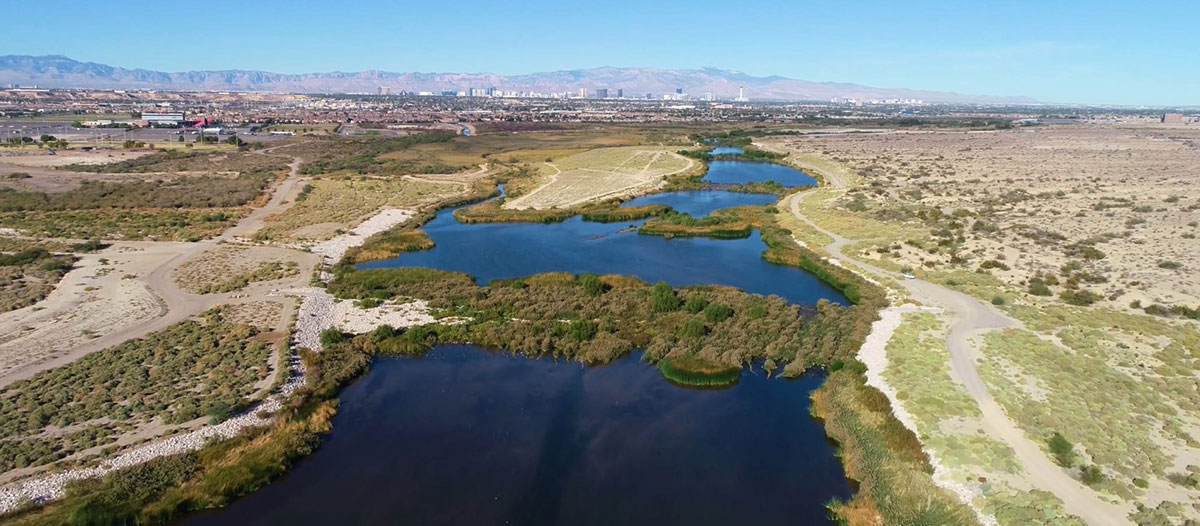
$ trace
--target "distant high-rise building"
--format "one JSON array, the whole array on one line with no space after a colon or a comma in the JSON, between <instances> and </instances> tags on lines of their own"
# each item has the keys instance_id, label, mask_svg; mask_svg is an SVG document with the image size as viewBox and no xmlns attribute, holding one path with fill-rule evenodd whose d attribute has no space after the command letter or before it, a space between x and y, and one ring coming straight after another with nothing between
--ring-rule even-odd
<instances>
[{"instance_id":1,"label":"distant high-rise building","mask_svg":"<svg viewBox=\"0 0 1200 526\"><path fill-rule=\"evenodd\" d=\"M447 96L452 97L457 96L458 93L457 90L444 90L440 92L442 96Z\"/></svg>"},{"instance_id":2,"label":"distant high-rise building","mask_svg":"<svg viewBox=\"0 0 1200 526\"><path fill-rule=\"evenodd\" d=\"M389 95L390 93L390 88L386 86L378 86L377 91L378 95L385 96Z\"/></svg>"},{"instance_id":3,"label":"distant high-rise building","mask_svg":"<svg viewBox=\"0 0 1200 526\"><path fill-rule=\"evenodd\" d=\"M490 96L494 96L496 95L498 90L495 86L491 86L486 89L486 95Z\"/></svg>"},{"instance_id":4,"label":"distant high-rise building","mask_svg":"<svg viewBox=\"0 0 1200 526\"><path fill-rule=\"evenodd\" d=\"M607 99L609 95L609 90L606 88L598 88L596 91L596 99Z\"/></svg>"},{"instance_id":5,"label":"distant high-rise building","mask_svg":"<svg viewBox=\"0 0 1200 526\"><path fill-rule=\"evenodd\" d=\"M581 98L585 98L585 100L588 96L588 92L587 88L580 88L579 91L579 95L577 95Z\"/></svg>"},{"instance_id":6,"label":"distant high-rise building","mask_svg":"<svg viewBox=\"0 0 1200 526\"><path fill-rule=\"evenodd\" d=\"M684 92L683 88L676 88L675 93L678 95L682 95Z\"/></svg>"},{"instance_id":7,"label":"distant high-rise building","mask_svg":"<svg viewBox=\"0 0 1200 526\"><path fill-rule=\"evenodd\" d=\"M616 91L616 97L620 99L625 97L624 96L623 89L619 87Z\"/></svg>"},{"instance_id":8,"label":"distant high-rise building","mask_svg":"<svg viewBox=\"0 0 1200 526\"><path fill-rule=\"evenodd\" d=\"M1179 113L1164 113L1161 117L1160 122L1166 124L1184 124L1184 119L1183 114Z\"/></svg>"},{"instance_id":9,"label":"distant high-rise building","mask_svg":"<svg viewBox=\"0 0 1200 526\"><path fill-rule=\"evenodd\" d=\"M739 89L738 94L738 98L737 96L736 101L743 102L747 102L748 100L745 94L745 90L744 86L740 86Z\"/></svg>"}]
</instances>

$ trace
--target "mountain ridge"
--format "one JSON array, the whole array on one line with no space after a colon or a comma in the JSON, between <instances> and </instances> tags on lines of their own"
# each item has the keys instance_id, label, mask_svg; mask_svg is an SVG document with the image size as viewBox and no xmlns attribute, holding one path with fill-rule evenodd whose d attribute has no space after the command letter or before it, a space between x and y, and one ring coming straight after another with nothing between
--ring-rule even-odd
<instances>
[{"instance_id":1,"label":"mountain ridge","mask_svg":"<svg viewBox=\"0 0 1200 526\"><path fill-rule=\"evenodd\" d=\"M816 82L773 75L762 77L717 68L675 69L612 66L511 75L488 73L391 72L378 69L291 74L239 69L167 72L78 61L62 55L0 55L0 84L33 85L50 88L99 89L155 89L185 91L230 91L320 93L374 93L379 86L389 88L393 93L493 87L508 91L573 92L582 89L623 89L626 96L662 95L682 88L693 97L709 93L719 98L732 98L743 85L749 98L759 100L828 100L834 97L864 99L914 99L938 103L1034 104L1039 102L1029 97L964 94L942 91L899 88L881 88L841 82Z\"/></svg>"}]
</instances>

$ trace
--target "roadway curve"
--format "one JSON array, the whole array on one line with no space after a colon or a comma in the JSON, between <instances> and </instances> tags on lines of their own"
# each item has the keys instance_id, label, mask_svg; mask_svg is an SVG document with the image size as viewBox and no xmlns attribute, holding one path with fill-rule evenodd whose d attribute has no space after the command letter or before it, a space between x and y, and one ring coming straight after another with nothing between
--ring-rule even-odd
<instances>
[{"instance_id":1,"label":"roadway curve","mask_svg":"<svg viewBox=\"0 0 1200 526\"><path fill-rule=\"evenodd\" d=\"M904 279L902 275L847 257L841 250L852 241L823 228L807 218L800 209L801 201L814 192L800 192L788 198L793 215L817 231L834 240L822 248L849 268L859 267L869 273L895 279L919 301L942 307L952 318L947 344L953 376L961 383L980 408L983 429L990 437L1002 441L1012 449L1025 471L1025 480L1038 489L1050 492L1063 501L1065 510L1094 526L1125 525L1130 524L1126 518L1128 511L1103 499L1050 460L1036 443L1028 438L1015 424L991 395L976 366L981 355L971 342L986 332L1012 327L1021 327L1020 323L999 312L991 306L968 295L919 279ZM824 174L827 186L846 187L846 182L833 174Z\"/></svg>"},{"instance_id":2,"label":"roadway curve","mask_svg":"<svg viewBox=\"0 0 1200 526\"><path fill-rule=\"evenodd\" d=\"M277 297L268 296L272 288L251 284L247 289L233 293L215 294L193 294L179 288L172 276L173 271L188 261L223 242L250 235L262 228L267 217L286 210L295 200L300 190L299 168L302 161L300 157L293 157L287 177L274 188L272 197L267 204L256 209L217 237L189 244L167 260L138 279L158 302L159 311L153 318L141 323L136 323L77 346L64 353L45 360L37 361L12 370L0 377L0 389L16 381L30 378L40 372L68 364L84 356L167 328L219 305L265 300L282 301ZM302 286L307 283L317 259L315 255L297 251L296 256L301 268L294 282L284 287ZM118 244L124 246L155 246L155 242L129 242ZM270 149L255 152L266 154ZM293 300L284 300L288 305Z\"/></svg>"}]
</instances>

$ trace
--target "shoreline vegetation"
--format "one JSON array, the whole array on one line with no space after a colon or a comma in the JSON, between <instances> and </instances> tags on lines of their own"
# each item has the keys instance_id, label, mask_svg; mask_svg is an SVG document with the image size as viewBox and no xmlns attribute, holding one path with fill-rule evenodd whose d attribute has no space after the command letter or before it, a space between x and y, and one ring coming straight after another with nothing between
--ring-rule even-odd
<instances>
[{"instance_id":1,"label":"shoreline vegetation","mask_svg":"<svg viewBox=\"0 0 1200 526\"><path fill-rule=\"evenodd\" d=\"M620 210L618 202L561 210L505 210L501 197L453 212L461 222L556 222L582 214L585 220L628 221L651 218L642 228L652 235L724 235L759 230L766 247L762 255L768 262L806 269L841 292L852 304L841 306L823 301L810 308L725 287L703 286L673 289L662 282L653 286L629 276L553 273L477 285L469 275L425 268L355 269L354 264L392 256L397 252L432 248L432 241L419 229L441 210L497 196L496 184L521 175L510 171L475 182L466 196L426 207L407 223L369 238L365 244L348 252L334 270L328 288L335 296L362 300L406 297L428 300L441 322L400 331L387 326L354 337L331 329L322 335L323 351L300 349L309 382L292 395L271 425L230 440L213 443L196 452L162 458L97 479L71 484L64 499L0 517L16 525L68 524L77 525L161 523L191 511L223 506L264 486L317 448L336 414L340 389L366 372L377 355L422 353L439 343L472 343L503 352L568 358L589 364L605 364L640 348L668 379L690 385L731 385L747 365L761 361L765 369L791 379L817 366L829 372L824 383L812 396L812 415L821 420L857 490L849 501L829 503L830 514L843 524L973 524L975 515L953 497L933 484L931 466L917 438L893 417L887 397L866 385L865 366L854 358L887 300L884 290L793 241L791 232L776 223L773 206L718 210L710 223L657 205ZM699 173L673 179L655 192L715 188L700 181L708 165L700 163ZM327 171L338 160L328 159L317 168ZM770 192L780 196L791 191L778 187ZM729 137L747 144L749 137ZM365 166L356 159L348 168Z\"/></svg>"}]
</instances>

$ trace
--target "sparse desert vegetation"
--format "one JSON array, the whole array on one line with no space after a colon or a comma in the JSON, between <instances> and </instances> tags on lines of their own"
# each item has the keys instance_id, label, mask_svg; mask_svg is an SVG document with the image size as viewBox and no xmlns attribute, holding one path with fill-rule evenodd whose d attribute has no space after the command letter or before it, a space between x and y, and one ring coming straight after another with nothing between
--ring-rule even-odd
<instances>
[{"instance_id":1,"label":"sparse desert vegetation","mask_svg":"<svg viewBox=\"0 0 1200 526\"><path fill-rule=\"evenodd\" d=\"M1022 325L982 337L980 373L1009 417L1052 456L1060 455L1044 437L1061 436L1073 446L1061 469L1090 489L1135 511L1138 522L1152 516L1196 517L1192 505L1200 495L1177 476L1199 460L1200 409L1196 393L1195 360L1200 359L1200 336L1194 321L1200 285L1191 269L1199 252L1192 236L1200 208L1186 198L1200 155L1195 131L1131 127L1053 126L1007 131L972 133L942 131L831 135L764 139L766 147L789 149L792 161L843 182L842 188L821 188L798 204L798 211L822 227L851 239L844 251L858 261L897 272L908 272L969 294L1017 320ZM942 341L934 332L915 341L933 346L914 354L912 332L931 322L906 321L887 350L896 367L889 377L909 411L917 415L922 442L960 476L987 481L973 484L988 510L1003 524L1032 516L1018 511L1034 502L1053 507L1053 496L1026 493L1004 447L974 434L974 403L948 404L962 397L940 372L918 366L935 366ZM795 228L798 239L816 246L832 241L813 229ZM937 385L941 394L925 396Z\"/></svg>"},{"instance_id":2,"label":"sparse desert vegetation","mask_svg":"<svg viewBox=\"0 0 1200 526\"><path fill-rule=\"evenodd\" d=\"M291 255L287 251L265 247L249 247L230 245L223 245L206 252L191 260L175 270L173 277L182 289L199 294L221 293L237 291L254 282L273 281L296 275L300 271L298 262L288 259Z\"/></svg>"},{"instance_id":3,"label":"sparse desert vegetation","mask_svg":"<svg viewBox=\"0 0 1200 526\"><path fill-rule=\"evenodd\" d=\"M0 254L0 313L30 305L40 300L50 293L73 264L74 258L70 256L56 256L40 246L9 254Z\"/></svg>"},{"instance_id":4,"label":"sparse desert vegetation","mask_svg":"<svg viewBox=\"0 0 1200 526\"><path fill-rule=\"evenodd\" d=\"M258 337L258 329L225 321L223 312L217 310L150 336L89 355L66 366L47 371L28 380L11 384L0 391L0 438L0 471L43 465L111 442L143 425L172 425L207 416L220 420L228 417L257 391L255 385L269 377L270 367L267 360L272 342Z\"/></svg>"}]
</instances>

